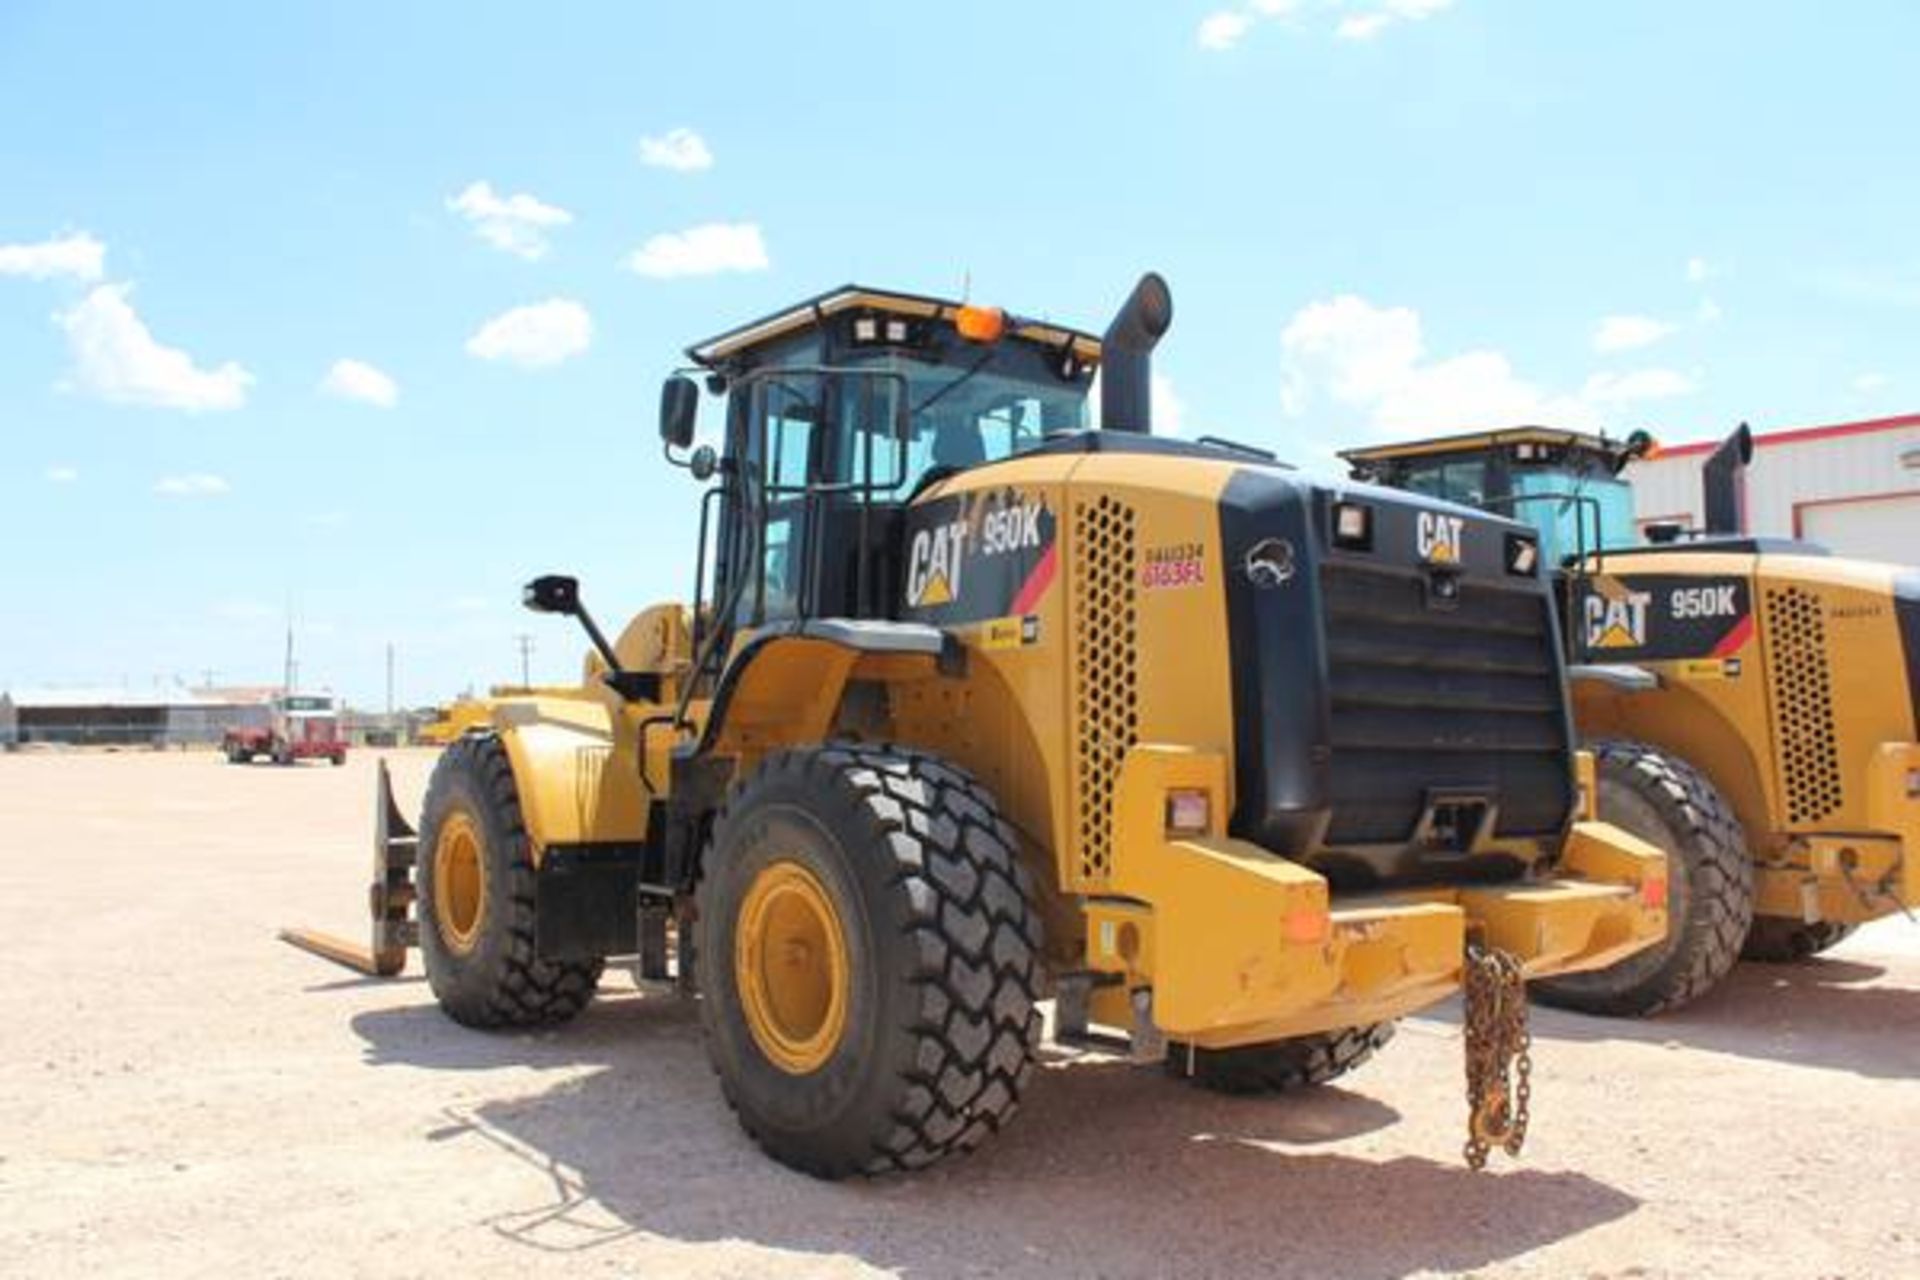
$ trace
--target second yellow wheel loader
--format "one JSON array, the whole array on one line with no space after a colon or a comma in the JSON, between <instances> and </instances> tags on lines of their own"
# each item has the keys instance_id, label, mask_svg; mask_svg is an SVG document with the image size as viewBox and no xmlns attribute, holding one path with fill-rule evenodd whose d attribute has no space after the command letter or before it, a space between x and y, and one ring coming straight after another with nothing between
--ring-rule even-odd
<instances>
[{"instance_id":1,"label":"second yellow wheel loader","mask_svg":"<svg viewBox=\"0 0 1920 1280\"><path fill-rule=\"evenodd\" d=\"M528 605L579 619L595 651L577 694L503 699L440 759L414 841L389 807L374 901L382 968L394 968L416 930L433 991L451 1017L477 1027L546 1024L579 1011L611 958L697 992L719 1084L752 1138L779 1161L824 1177L916 1167L974 1146L1009 1121L1031 1076L1048 995L1062 1041L1104 1041L1209 1087L1277 1089L1332 1079L1383 1044L1395 1020L1467 988L1472 1161L1518 1145L1525 1126L1524 980L1614 964L1666 932L1664 856L1592 815L1592 765L1574 750L1553 601L1519 523L1399 492L1311 484L1257 449L1149 433L1149 352L1172 318L1165 283L1146 276L1102 338L986 308L860 287L841 288L698 345L662 394L667 457L707 484L695 601L647 608L608 640L566 576L530 583ZM725 406L719 449L692 446L700 383ZM1101 425L1085 421L1094 369L1103 370Z\"/></svg>"},{"instance_id":2,"label":"second yellow wheel loader","mask_svg":"<svg viewBox=\"0 0 1920 1280\"><path fill-rule=\"evenodd\" d=\"M1706 529L1654 528L1657 540L1639 543L1630 488L1617 474L1653 442L1534 427L1373 447L1344 454L1358 477L1517 515L1536 526L1543 556L1558 573L1572 670L1575 723L1598 757L1599 811L1670 853L1674 927L1667 941L1613 967L1538 984L1540 998L1587 1012L1633 1016L1676 1008L1709 991L1740 958L1792 961L1831 946L1862 922L1920 907L1920 570L1835 557L1813 544L1747 535L1740 482L1753 445L1744 425L1718 447L1703 468Z\"/></svg>"}]
</instances>

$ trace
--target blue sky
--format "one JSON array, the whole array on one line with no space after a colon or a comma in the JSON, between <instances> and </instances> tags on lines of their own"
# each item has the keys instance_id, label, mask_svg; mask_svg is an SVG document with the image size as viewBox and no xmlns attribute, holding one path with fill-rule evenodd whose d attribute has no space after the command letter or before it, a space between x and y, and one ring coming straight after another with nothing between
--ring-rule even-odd
<instances>
[{"instance_id":1,"label":"blue sky","mask_svg":"<svg viewBox=\"0 0 1920 1280\"><path fill-rule=\"evenodd\" d=\"M536 571L575 570L605 619L690 588L694 488L659 459L652 419L658 384L688 342L848 279L985 300L1098 329L1144 267L1170 277L1178 313L1158 366L1180 430L1227 433L1320 465L1334 446L1524 417L1697 439L1748 417L1759 427L1875 416L1920 408L1920 164L1909 85L1920 6L1398 0L916 5L108 5L7 0L0 14L0 495L7 515L0 687L277 679L285 613L295 616L303 677L378 706L391 642L405 704L517 676L516 633L533 633L536 680L572 676L581 644L569 626L519 611L517 586Z\"/></svg>"}]
</instances>

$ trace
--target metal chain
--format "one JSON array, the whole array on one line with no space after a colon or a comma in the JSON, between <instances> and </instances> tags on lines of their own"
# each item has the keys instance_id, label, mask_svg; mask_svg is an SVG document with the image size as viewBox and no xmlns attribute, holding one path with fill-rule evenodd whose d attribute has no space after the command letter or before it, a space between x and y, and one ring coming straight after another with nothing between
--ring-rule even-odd
<instances>
[{"instance_id":1,"label":"metal chain","mask_svg":"<svg viewBox=\"0 0 1920 1280\"><path fill-rule=\"evenodd\" d=\"M1470 1134L1464 1148L1465 1159L1473 1170L1484 1169L1490 1151L1496 1146L1516 1157L1524 1144L1530 1111L1531 1083L1530 1036L1524 974L1517 958L1507 952L1470 943L1466 952L1464 1037Z\"/></svg>"}]
</instances>

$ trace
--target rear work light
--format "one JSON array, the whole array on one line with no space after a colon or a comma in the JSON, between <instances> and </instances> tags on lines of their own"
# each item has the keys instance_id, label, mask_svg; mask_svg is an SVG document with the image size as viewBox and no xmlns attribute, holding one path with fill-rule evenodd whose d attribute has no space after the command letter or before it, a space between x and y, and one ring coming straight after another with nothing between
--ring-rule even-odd
<instances>
[{"instance_id":1,"label":"rear work light","mask_svg":"<svg viewBox=\"0 0 1920 1280\"><path fill-rule=\"evenodd\" d=\"M1539 563L1538 545L1534 539L1519 535L1510 534L1507 538L1507 569L1512 574L1520 576L1534 576Z\"/></svg>"},{"instance_id":2,"label":"rear work light","mask_svg":"<svg viewBox=\"0 0 1920 1280\"><path fill-rule=\"evenodd\" d=\"M1352 550L1371 550L1373 544L1372 509L1364 504L1352 502L1337 502L1333 509L1334 542L1337 546Z\"/></svg>"}]
</instances>

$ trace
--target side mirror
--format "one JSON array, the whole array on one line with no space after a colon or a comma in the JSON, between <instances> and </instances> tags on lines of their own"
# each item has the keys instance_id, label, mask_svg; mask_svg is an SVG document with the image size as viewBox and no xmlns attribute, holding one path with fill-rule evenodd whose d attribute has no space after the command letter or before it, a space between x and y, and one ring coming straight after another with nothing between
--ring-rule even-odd
<instances>
[{"instance_id":1,"label":"side mirror","mask_svg":"<svg viewBox=\"0 0 1920 1280\"><path fill-rule=\"evenodd\" d=\"M710 479L718 469L718 457L711 445L701 445L692 452L688 464L690 473L696 481L704 482Z\"/></svg>"},{"instance_id":2,"label":"side mirror","mask_svg":"<svg viewBox=\"0 0 1920 1280\"><path fill-rule=\"evenodd\" d=\"M533 612L574 615L579 612L579 584L576 578L564 575L546 575L529 582L523 589L523 605Z\"/></svg>"},{"instance_id":3,"label":"side mirror","mask_svg":"<svg viewBox=\"0 0 1920 1280\"><path fill-rule=\"evenodd\" d=\"M659 426L661 437L666 446L684 448L692 443L699 396L698 386L689 378L683 375L674 375L666 380L662 387Z\"/></svg>"}]
</instances>

